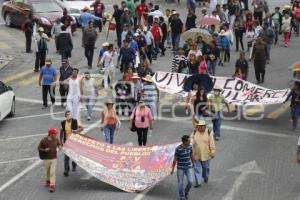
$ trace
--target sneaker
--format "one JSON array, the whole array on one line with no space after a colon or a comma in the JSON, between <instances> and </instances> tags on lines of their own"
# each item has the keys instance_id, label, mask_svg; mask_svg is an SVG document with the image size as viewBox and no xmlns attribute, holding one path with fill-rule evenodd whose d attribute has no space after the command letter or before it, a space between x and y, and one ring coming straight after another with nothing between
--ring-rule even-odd
<instances>
[{"instance_id":1,"label":"sneaker","mask_svg":"<svg viewBox=\"0 0 300 200\"><path fill-rule=\"evenodd\" d=\"M190 199L189 198L189 194L186 194L185 197L186 200Z\"/></svg>"},{"instance_id":2,"label":"sneaker","mask_svg":"<svg viewBox=\"0 0 300 200\"><path fill-rule=\"evenodd\" d=\"M87 121L90 121L91 119L91 117L87 117Z\"/></svg>"},{"instance_id":3,"label":"sneaker","mask_svg":"<svg viewBox=\"0 0 300 200\"><path fill-rule=\"evenodd\" d=\"M217 136L216 138L215 136L215 140L218 141L220 140L220 137Z\"/></svg>"},{"instance_id":4,"label":"sneaker","mask_svg":"<svg viewBox=\"0 0 300 200\"><path fill-rule=\"evenodd\" d=\"M45 109L49 106L43 106L42 109Z\"/></svg>"},{"instance_id":5,"label":"sneaker","mask_svg":"<svg viewBox=\"0 0 300 200\"><path fill-rule=\"evenodd\" d=\"M67 172L65 172L63 173L65 177L68 177L69 175L69 173Z\"/></svg>"},{"instance_id":6,"label":"sneaker","mask_svg":"<svg viewBox=\"0 0 300 200\"><path fill-rule=\"evenodd\" d=\"M201 186L201 184L197 185L195 185L194 188L200 188Z\"/></svg>"},{"instance_id":7,"label":"sneaker","mask_svg":"<svg viewBox=\"0 0 300 200\"><path fill-rule=\"evenodd\" d=\"M52 192L50 193L55 192L55 186L54 185L50 185L49 188L49 192Z\"/></svg>"}]
</instances>

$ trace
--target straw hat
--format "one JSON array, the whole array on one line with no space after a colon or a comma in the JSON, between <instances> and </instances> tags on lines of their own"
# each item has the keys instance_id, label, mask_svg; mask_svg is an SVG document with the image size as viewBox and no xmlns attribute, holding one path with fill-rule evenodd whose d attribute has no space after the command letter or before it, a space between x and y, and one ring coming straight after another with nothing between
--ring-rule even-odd
<instances>
[{"instance_id":1,"label":"straw hat","mask_svg":"<svg viewBox=\"0 0 300 200\"><path fill-rule=\"evenodd\" d=\"M291 6L290 5L286 5L285 4L284 9L291 9Z\"/></svg>"},{"instance_id":2,"label":"straw hat","mask_svg":"<svg viewBox=\"0 0 300 200\"><path fill-rule=\"evenodd\" d=\"M140 78L137 73L133 73L132 79L140 79Z\"/></svg>"},{"instance_id":3,"label":"straw hat","mask_svg":"<svg viewBox=\"0 0 300 200\"><path fill-rule=\"evenodd\" d=\"M102 47L108 47L109 45L109 43L108 42L104 42L102 45Z\"/></svg>"},{"instance_id":4,"label":"straw hat","mask_svg":"<svg viewBox=\"0 0 300 200\"><path fill-rule=\"evenodd\" d=\"M105 103L106 105L110 104L114 104L114 102L110 99L106 100Z\"/></svg>"},{"instance_id":5,"label":"straw hat","mask_svg":"<svg viewBox=\"0 0 300 200\"><path fill-rule=\"evenodd\" d=\"M46 65L51 65L52 63L51 59L46 59L45 62Z\"/></svg>"},{"instance_id":6,"label":"straw hat","mask_svg":"<svg viewBox=\"0 0 300 200\"><path fill-rule=\"evenodd\" d=\"M199 120L196 126L206 126L206 121L204 120Z\"/></svg>"},{"instance_id":7,"label":"straw hat","mask_svg":"<svg viewBox=\"0 0 300 200\"><path fill-rule=\"evenodd\" d=\"M217 91L221 91L222 90L220 86L216 85L218 86L214 86L213 90Z\"/></svg>"},{"instance_id":8,"label":"straw hat","mask_svg":"<svg viewBox=\"0 0 300 200\"><path fill-rule=\"evenodd\" d=\"M152 77L153 76L148 75L147 76L142 78L142 80L149 82L153 82Z\"/></svg>"},{"instance_id":9,"label":"straw hat","mask_svg":"<svg viewBox=\"0 0 300 200\"><path fill-rule=\"evenodd\" d=\"M39 27L38 30L40 32L44 32L44 28L43 27Z\"/></svg>"},{"instance_id":10,"label":"straw hat","mask_svg":"<svg viewBox=\"0 0 300 200\"><path fill-rule=\"evenodd\" d=\"M88 5L87 7L86 5L83 9L83 11L88 11L89 9Z\"/></svg>"},{"instance_id":11,"label":"straw hat","mask_svg":"<svg viewBox=\"0 0 300 200\"><path fill-rule=\"evenodd\" d=\"M139 106L145 106L146 105L144 101L145 100L140 100L138 103Z\"/></svg>"}]
</instances>

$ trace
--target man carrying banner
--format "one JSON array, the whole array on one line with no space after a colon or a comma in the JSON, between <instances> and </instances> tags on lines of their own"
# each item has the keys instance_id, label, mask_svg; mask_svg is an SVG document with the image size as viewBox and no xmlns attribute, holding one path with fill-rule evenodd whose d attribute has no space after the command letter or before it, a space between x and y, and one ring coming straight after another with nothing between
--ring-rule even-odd
<instances>
[{"instance_id":1,"label":"man carrying banner","mask_svg":"<svg viewBox=\"0 0 300 200\"><path fill-rule=\"evenodd\" d=\"M207 183L210 169L209 168L210 161L213 157L214 159L216 149L215 145L212 131L208 128L206 127L206 123L204 120L200 120L197 125L191 137L191 141L193 149L194 168L195 174L195 181L196 183L195 188L197 188L201 186L202 179L203 177L205 183Z\"/></svg>"},{"instance_id":2,"label":"man carrying banner","mask_svg":"<svg viewBox=\"0 0 300 200\"><path fill-rule=\"evenodd\" d=\"M181 137L182 143L175 149L174 162L173 160L171 175L175 172L174 171L176 163L177 163L177 172L178 188L179 192L180 200L184 200L188 199L190 189L191 189L193 181L192 172L193 162L194 164L193 156L193 152L192 147L190 143L190 136L186 135L185 135ZM184 176L186 176L188 182L184 190Z\"/></svg>"},{"instance_id":3,"label":"man carrying banner","mask_svg":"<svg viewBox=\"0 0 300 200\"><path fill-rule=\"evenodd\" d=\"M212 112L213 116L212 123L213 121L213 127L214 137L217 142L220 138L221 119L221 117L222 105L225 104L227 108L228 112L230 112L229 105L225 102L225 98L221 95L222 90L219 86L215 86L213 90L213 95L209 98L209 102L210 112Z\"/></svg>"},{"instance_id":4,"label":"man carrying banner","mask_svg":"<svg viewBox=\"0 0 300 200\"><path fill-rule=\"evenodd\" d=\"M38 152L39 150L40 157L44 162L45 169L46 175L46 185L44 186L48 187L49 192L54 192L55 190L56 175L57 155L57 148L61 148L61 145L59 141L56 137L58 133L57 129L51 127L48 131L48 136L42 139L38 147Z\"/></svg>"},{"instance_id":5,"label":"man carrying banner","mask_svg":"<svg viewBox=\"0 0 300 200\"><path fill-rule=\"evenodd\" d=\"M73 119L70 111L66 111L65 114L65 121L64 119L61 123L61 127L60 140L61 144L64 144L69 137L74 133L76 134L77 133L81 131L82 129L83 128L78 125L78 121L75 119ZM70 158L66 155L65 154L64 161L64 175L65 177L69 176L70 167L69 164ZM72 163L72 171L76 171L76 164L73 160Z\"/></svg>"}]
</instances>

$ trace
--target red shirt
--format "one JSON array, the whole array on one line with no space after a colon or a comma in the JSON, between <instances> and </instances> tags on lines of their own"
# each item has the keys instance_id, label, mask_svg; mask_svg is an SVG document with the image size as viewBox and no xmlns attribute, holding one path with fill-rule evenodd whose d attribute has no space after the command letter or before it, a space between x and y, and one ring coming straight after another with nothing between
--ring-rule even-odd
<instances>
[{"instance_id":1,"label":"red shirt","mask_svg":"<svg viewBox=\"0 0 300 200\"><path fill-rule=\"evenodd\" d=\"M148 12L148 7L145 5L141 4L136 7L136 12L139 19L141 19L141 18L143 14L143 12ZM145 13L144 16L145 20L147 16Z\"/></svg>"},{"instance_id":2,"label":"red shirt","mask_svg":"<svg viewBox=\"0 0 300 200\"><path fill-rule=\"evenodd\" d=\"M207 72L207 65L205 60L204 60L200 62L199 69L199 74L206 74Z\"/></svg>"}]
</instances>

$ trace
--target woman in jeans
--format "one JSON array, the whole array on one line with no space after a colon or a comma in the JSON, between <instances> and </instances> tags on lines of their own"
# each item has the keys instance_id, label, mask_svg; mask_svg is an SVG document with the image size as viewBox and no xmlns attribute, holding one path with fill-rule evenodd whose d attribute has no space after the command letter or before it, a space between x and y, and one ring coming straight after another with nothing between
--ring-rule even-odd
<instances>
[{"instance_id":1,"label":"woman in jeans","mask_svg":"<svg viewBox=\"0 0 300 200\"><path fill-rule=\"evenodd\" d=\"M113 144L113 141L114 133L117 127L120 123L120 122L117 115L115 110L113 107L114 103L110 100L109 99L106 103L105 101L106 106L105 110L101 113L101 131L104 131L105 141L105 143L108 143Z\"/></svg>"},{"instance_id":2,"label":"woman in jeans","mask_svg":"<svg viewBox=\"0 0 300 200\"><path fill-rule=\"evenodd\" d=\"M150 108L149 108L145 105L144 101L140 101L139 104L134 110L131 116L130 121L130 128L129 126L130 130L132 125L133 120L135 121L135 125L137 129L138 141L139 146L146 146L147 141L147 137L148 129L152 130L153 124L153 119Z\"/></svg>"}]
</instances>

